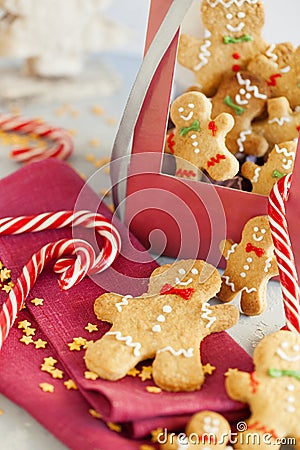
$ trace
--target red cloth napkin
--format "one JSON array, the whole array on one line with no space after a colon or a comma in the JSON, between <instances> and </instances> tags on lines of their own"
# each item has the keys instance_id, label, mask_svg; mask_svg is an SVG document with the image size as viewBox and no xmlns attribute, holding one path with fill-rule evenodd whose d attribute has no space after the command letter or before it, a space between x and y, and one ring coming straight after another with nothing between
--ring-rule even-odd
<instances>
[{"instance_id":1,"label":"red cloth napkin","mask_svg":"<svg viewBox=\"0 0 300 450\"><path fill-rule=\"evenodd\" d=\"M25 408L69 447L73 449L89 448L87 442L95 449L139 449L140 442L129 440L107 429L106 425L90 416L88 409L92 407L101 414L105 422L121 422L123 430L135 437L144 436L157 427L177 428L186 423L188 417L194 412L205 409L212 409L222 413L232 421L246 416L245 406L228 398L224 386L224 373L231 367L252 371L252 360L225 332L209 336L202 344L202 359L204 364L208 361L217 367L213 375L208 376L202 389L192 393L148 393L145 386L154 385L150 379L144 382L138 377L127 377L115 383L99 379L95 381L85 379L84 351L70 351L68 344L76 337L97 340L110 328L108 324L98 322L93 313L93 300L107 290L123 294L138 295L146 291L148 278L157 265L132 235L128 235L126 228L117 220L116 224L122 236L122 254L110 269L92 279L86 278L78 285L66 292L61 291L50 268L44 271L29 297L44 298L44 305L38 307L27 301L27 311L21 311L17 322L26 316L37 330L35 338L41 337L48 342L46 349L37 349L31 344L27 346L19 341L23 332L15 325L0 354L0 391ZM27 166L0 182L0 190L6 194L0 198L0 217L73 209L85 182L65 163L53 159ZM71 235L71 230L57 230L14 236L4 236L0 238L0 259L12 272L12 278L16 279L22 267L29 257L44 244ZM81 197L81 208L99 212L107 216L112 215L103 204L99 205L99 197L91 190L86 187ZM39 369L46 356L52 356L59 361L58 367L64 371L64 380L53 380L50 375ZM40 382L47 382L55 385L55 393L43 393L39 387ZM75 380L80 391L68 391L63 383L69 378ZM75 236L92 239L92 232L80 229ZM98 325L99 331L90 333L85 328L88 322Z\"/></svg>"}]
</instances>

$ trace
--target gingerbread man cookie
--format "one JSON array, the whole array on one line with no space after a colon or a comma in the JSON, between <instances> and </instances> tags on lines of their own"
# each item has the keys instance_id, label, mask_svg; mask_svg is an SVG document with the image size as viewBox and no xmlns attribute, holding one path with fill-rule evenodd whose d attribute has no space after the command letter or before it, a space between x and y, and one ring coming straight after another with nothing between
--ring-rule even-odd
<instances>
[{"instance_id":1,"label":"gingerbread man cookie","mask_svg":"<svg viewBox=\"0 0 300 450\"><path fill-rule=\"evenodd\" d=\"M280 97L278 98L273 98L268 100L268 118L253 123L253 131L258 134L265 137L265 138L269 143L270 150L276 144L286 141L297 139L300 131L300 111L293 112L290 107L288 100L284 97Z\"/></svg>"},{"instance_id":2,"label":"gingerbread man cookie","mask_svg":"<svg viewBox=\"0 0 300 450\"><path fill-rule=\"evenodd\" d=\"M239 435L235 448L240 449L254 450L271 448L276 450L280 448L280 441L287 437L295 439L296 444L295 448L300 449L300 409L299 405L300 399L300 335L287 331L279 331L266 337L259 343L254 352L255 373L247 373L232 369L227 373L226 386L228 394L232 399L248 403L251 411L251 415L247 422L247 429ZM256 441L252 439L256 434Z\"/></svg>"},{"instance_id":3,"label":"gingerbread man cookie","mask_svg":"<svg viewBox=\"0 0 300 450\"><path fill-rule=\"evenodd\" d=\"M248 69L256 73L265 79L270 87L273 97L278 97L283 96L287 98L292 108L294 109L300 105L300 46L294 51L291 44L281 44L281 52L273 52L273 58L262 55L255 57L249 64Z\"/></svg>"},{"instance_id":4,"label":"gingerbread man cookie","mask_svg":"<svg viewBox=\"0 0 300 450\"><path fill-rule=\"evenodd\" d=\"M266 306L266 287L269 279L278 274L277 264L274 253L274 248L268 218L267 216L258 216L250 219L244 227L242 234L242 238L239 244L235 243L231 240L222 241L220 245L220 249L227 262L226 269L222 277L222 286L218 296L223 302L230 302L241 291L241 309L245 315L257 315L263 312Z\"/></svg>"},{"instance_id":5,"label":"gingerbread man cookie","mask_svg":"<svg viewBox=\"0 0 300 450\"><path fill-rule=\"evenodd\" d=\"M113 323L112 328L99 340L89 345L85 357L87 367L102 378L109 380L117 380L122 378L142 360L153 358L153 379L158 386L169 391L192 391L200 388L204 381L204 375L200 355L200 342L211 333L222 331L234 325L239 319L238 309L230 305L211 306L207 303L219 290L221 283L220 275L216 269L202 261L185 260L157 268L151 275L148 293L136 298L109 293L100 296L95 303L95 312L98 319Z\"/></svg>"},{"instance_id":6,"label":"gingerbread man cookie","mask_svg":"<svg viewBox=\"0 0 300 450\"><path fill-rule=\"evenodd\" d=\"M226 135L232 128L234 124L234 120L230 114L225 113L218 115L213 121L211 118L211 112L212 106L210 101L206 98L204 94L197 92L187 92L176 99L172 104L170 114L176 129L168 138L171 144L172 152L175 156L188 161L198 168L206 170L211 177L217 181L222 181L233 178L237 173L239 169L239 165L237 160L229 151L226 147L225 142Z\"/></svg>"},{"instance_id":7,"label":"gingerbread man cookie","mask_svg":"<svg viewBox=\"0 0 300 450\"><path fill-rule=\"evenodd\" d=\"M252 162L246 161L242 166L242 175L251 181L252 185L252 192L258 194L269 196L270 193L275 183L281 178L291 172L293 169L297 145L293 140L288 142L285 142L278 145L276 144L274 148L270 153L267 161L263 166L259 166Z\"/></svg>"},{"instance_id":8,"label":"gingerbread man cookie","mask_svg":"<svg viewBox=\"0 0 300 450\"><path fill-rule=\"evenodd\" d=\"M231 429L227 420L220 414L210 411L202 411L192 416L185 429L185 433L181 433L177 436L175 433L171 433L164 437L166 442L162 443L160 439L160 450L176 450L180 449L189 450L194 450L226 449L233 448L226 445L231 435Z\"/></svg>"},{"instance_id":9,"label":"gingerbread man cookie","mask_svg":"<svg viewBox=\"0 0 300 450\"><path fill-rule=\"evenodd\" d=\"M201 8L203 24L209 32L207 37L201 40L183 34L180 39L178 58L179 63L193 71L197 81L201 86L202 92L209 96L213 96L224 76L231 72L238 72L246 68L250 60L257 55L268 51L268 45L261 36L262 29L264 24L264 11L262 2L258 0L203 0Z\"/></svg>"},{"instance_id":10,"label":"gingerbread man cookie","mask_svg":"<svg viewBox=\"0 0 300 450\"><path fill-rule=\"evenodd\" d=\"M223 112L229 113L233 115L235 122L233 129L227 134L226 141L226 145L232 153L243 152L257 156L261 156L265 154L268 148L268 143L264 137L254 133L251 129L251 125L252 121L263 113L269 93L268 87L264 80L249 72L243 71L223 79L220 85L217 94L212 98L213 110L213 117Z\"/></svg>"}]
</instances>

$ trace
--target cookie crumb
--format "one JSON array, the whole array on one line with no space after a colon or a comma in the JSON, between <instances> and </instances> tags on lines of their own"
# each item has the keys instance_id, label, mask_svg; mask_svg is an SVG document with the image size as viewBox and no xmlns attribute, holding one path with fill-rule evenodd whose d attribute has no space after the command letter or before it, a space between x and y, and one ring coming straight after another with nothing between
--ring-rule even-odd
<instances>
[{"instance_id":1,"label":"cookie crumb","mask_svg":"<svg viewBox=\"0 0 300 450\"><path fill-rule=\"evenodd\" d=\"M147 386L146 388L147 392L157 394L162 392L161 388L154 386Z\"/></svg>"}]
</instances>

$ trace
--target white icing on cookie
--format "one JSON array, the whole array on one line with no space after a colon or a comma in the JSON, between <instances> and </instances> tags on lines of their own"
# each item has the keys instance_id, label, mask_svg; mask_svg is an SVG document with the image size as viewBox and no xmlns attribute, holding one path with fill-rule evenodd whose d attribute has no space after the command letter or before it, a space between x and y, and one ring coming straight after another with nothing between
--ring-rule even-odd
<instances>
[{"instance_id":1,"label":"white icing on cookie","mask_svg":"<svg viewBox=\"0 0 300 450\"><path fill-rule=\"evenodd\" d=\"M241 132L239 138L238 137L237 142L239 149L239 151L242 152L244 151L244 145L243 145L247 138L247 135L249 135L253 132L250 130L246 130Z\"/></svg>"},{"instance_id":2,"label":"white icing on cookie","mask_svg":"<svg viewBox=\"0 0 300 450\"><path fill-rule=\"evenodd\" d=\"M283 68L279 71L282 73L288 73L291 69L291 67L289 66L287 66Z\"/></svg>"},{"instance_id":3,"label":"white icing on cookie","mask_svg":"<svg viewBox=\"0 0 300 450\"><path fill-rule=\"evenodd\" d=\"M182 348L177 351L172 347L171 346L167 346L162 349L158 350L157 353L168 352L169 352L175 356L179 356L182 355L187 358L189 358L193 357L193 348L188 348L187 350Z\"/></svg>"},{"instance_id":4,"label":"white icing on cookie","mask_svg":"<svg viewBox=\"0 0 300 450\"><path fill-rule=\"evenodd\" d=\"M226 26L227 30L234 33L237 32L241 32L245 26L245 23L243 22L241 22L238 26L234 27L232 25L228 24Z\"/></svg>"},{"instance_id":5,"label":"white icing on cookie","mask_svg":"<svg viewBox=\"0 0 300 450\"><path fill-rule=\"evenodd\" d=\"M243 79L240 72L238 72L237 75L237 79L239 84L245 87L246 90L253 93L254 97L261 99L267 99L267 97L265 94L261 94L259 91L258 87L254 85L251 85L251 81L248 79Z\"/></svg>"},{"instance_id":6,"label":"white icing on cookie","mask_svg":"<svg viewBox=\"0 0 300 450\"><path fill-rule=\"evenodd\" d=\"M272 257L270 257L265 261L265 265L264 272L267 273L268 273L268 272L271 267L271 265Z\"/></svg>"},{"instance_id":7,"label":"white icing on cookie","mask_svg":"<svg viewBox=\"0 0 300 450\"><path fill-rule=\"evenodd\" d=\"M210 306L208 303L204 303L202 306L202 310L204 313L200 317L204 319L209 321L208 322L206 325L206 328L210 328L215 321L216 321L216 317L215 316L211 316L212 312L211 308L210 310Z\"/></svg>"},{"instance_id":8,"label":"white icing on cookie","mask_svg":"<svg viewBox=\"0 0 300 450\"><path fill-rule=\"evenodd\" d=\"M190 278L185 282L180 281L180 280L177 276L175 279L176 286L177 285L187 286L193 282L193 280L194 279Z\"/></svg>"},{"instance_id":9,"label":"white icing on cookie","mask_svg":"<svg viewBox=\"0 0 300 450\"><path fill-rule=\"evenodd\" d=\"M115 336L117 340L122 341L128 346L134 348L134 352L133 352L135 356L140 356L140 350L142 346L141 345L139 342L133 342L133 338L130 336L123 336L121 332L117 331L115 332L107 332L106 335L110 335Z\"/></svg>"},{"instance_id":10,"label":"white icing on cookie","mask_svg":"<svg viewBox=\"0 0 300 450\"><path fill-rule=\"evenodd\" d=\"M230 287L233 293L234 292L236 291L234 283L230 281L230 277L228 276L222 276L222 279L224 279L226 285Z\"/></svg>"},{"instance_id":11,"label":"white icing on cookie","mask_svg":"<svg viewBox=\"0 0 300 450\"><path fill-rule=\"evenodd\" d=\"M272 59L274 62L278 60L278 56L274 53L273 54L275 47L276 49L276 45L275 44L271 44L269 48L267 50L265 54L268 58Z\"/></svg>"},{"instance_id":12,"label":"white icing on cookie","mask_svg":"<svg viewBox=\"0 0 300 450\"><path fill-rule=\"evenodd\" d=\"M153 332L161 332L161 326L158 324L157 324L153 326L152 329Z\"/></svg>"},{"instance_id":13,"label":"white icing on cookie","mask_svg":"<svg viewBox=\"0 0 300 450\"><path fill-rule=\"evenodd\" d=\"M282 153L285 155L283 156L289 157L291 156L294 160L295 156L295 153L293 152L289 152L286 148L282 147L281 149L276 143L275 147L276 153L280 154Z\"/></svg>"},{"instance_id":14,"label":"white icing on cookie","mask_svg":"<svg viewBox=\"0 0 300 450\"><path fill-rule=\"evenodd\" d=\"M133 297L131 295L127 295L122 298L121 302L117 303L115 304L117 305L115 305L119 312L123 311L122 310L122 306L127 306L128 304L128 299Z\"/></svg>"},{"instance_id":15,"label":"white icing on cookie","mask_svg":"<svg viewBox=\"0 0 300 450\"><path fill-rule=\"evenodd\" d=\"M204 66L207 64L208 64L209 56L210 58L211 54L208 49L211 45L211 41L209 39L205 39L204 44L200 46L200 51L198 56L200 61L193 69L193 70L198 71Z\"/></svg>"},{"instance_id":16,"label":"white icing on cookie","mask_svg":"<svg viewBox=\"0 0 300 450\"><path fill-rule=\"evenodd\" d=\"M290 356L280 348L278 350L277 348L276 354L283 360L289 362L295 362L300 360L300 356L299 354L295 356L294 357Z\"/></svg>"},{"instance_id":17,"label":"white icing on cookie","mask_svg":"<svg viewBox=\"0 0 300 450\"><path fill-rule=\"evenodd\" d=\"M228 251L226 256L225 257L226 260L228 260L231 254L233 254L235 252L236 248L238 245L237 243L234 243Z\"/></svg>"},{"instance_id":18,"label":"white icing on cookie","mask_svg":"<svg viewBox=\"0 0 300 450\"><path fill-rule=\"evenodd\" d=\"M246 286L240 291L242 292L244 291L249 294L249 293L256 292L257 292L257 289L255 288L249 288Z\"/></svg>"},{"instance_id":19,"label":"white icing on cookie","mask_svg":"<svg viewBox=\"0 0 300 450\"><path fill-rule=\"evenodd\" d=\"M257 183L258 182L261 169L261 167L257 167L254 172L254 176L252 180L253 183Z\"/></svg>"},{"instance_id":20,"label":"white icing on cookie","mask_svg":"<svg viewBox=\"0 0 300 450\"><path fill-rule=\"evenodd\" d=\"M171 313L172 311L172 307L169 305L164 305L163 308L163 312L166 313Z\"/></svg>"},{"instance_id":21,"label":"white icing on cookie","mask_svg":"<svg viewBox=\"0 0 300 450\"><path fill-rule=\"evenodd\" d=\"M281 118L276 117L267 121L269 122L267 123L271 124L276 123L280 126L282 126L286 123L292 122L291 121L290 117L279 117Z\"/></svg>"},{"instance_id":22,"label":"white icing on cookie","mask_svg":"<svg viewBox=\"0 0 300 450\"><path fill-rule=\"evenodd\" d=\"M214 8L219 4L226 8L230 8L233 5L240 7L245 3L252 5L256 4L258 0L207 0L209 5L213 8Z\"/></svg>"}]
</instances>

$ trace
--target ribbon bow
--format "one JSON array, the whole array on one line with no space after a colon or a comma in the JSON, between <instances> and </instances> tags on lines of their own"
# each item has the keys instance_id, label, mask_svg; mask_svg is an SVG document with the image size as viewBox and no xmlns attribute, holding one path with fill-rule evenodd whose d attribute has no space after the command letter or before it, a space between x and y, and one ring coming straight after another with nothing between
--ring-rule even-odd
<instances>
[{"instance_id":1,"label":"ribbon bow","mask_svg":"<svg viewBox=\"0 0 300 450\"><path fill-rule=\"evenodd\" d=\"M195 120L191 126L189 127L184 127L180 129L180 135L184 137L191 131L193 131L200 132L201 130L199 120Z\"/></svg>"},{"instance_id":2,"label":"ribbon bow","mask_svg":"<svg viewBox=\"0 0 300 450\"><path fill-rule=\"evenodd\" d=\"M268 372L269 375L273 378L278 378L286 376L292 377L300 381L300 371L290 370L286 370L276 369L270 368Z\"/></svg>"},{"instance_id":3,"label":"ribbon bow","mask_svg":"<svg viewBox=\"0 0 300 450\"><path fill-rule=\"evenodd\" d=\"M254 252L255 252L258 257L262 257L265 252L264 249L257 247L256 247L250 243L247 243L246 248L246 252L249 253L253 251Z\"/></svg>"},{"instance_id":4,"label":"ribbon bow","mask_svg":"<svg viewBox=\"0 0 300 450\"><path fill-rule=\"evenodd\" d=\"M253 39L250 35L246 34L238 38L233 37L229 36L224 36L224 43L227 44L232 44L245 42L249 42L253 40Z\"/></svg>"},{"instance_id":5,"label":"ribbon bow","mask_svg":"<svg viewBox=\"0 0 300 450\"><path fill-rule=\"evenodd\" d=\"M169 284L165 284L162 288L160 292L160 294L164 295L171 294L178 295L183 298L183 299L188 300L190 299L192 295L195 291L193 288L175 288L173 287Z\"/></svg>"}]
</instances>

